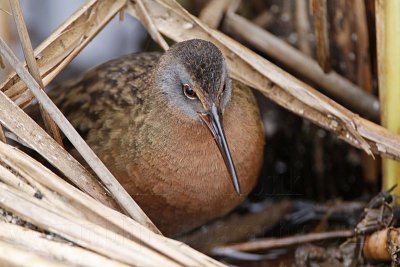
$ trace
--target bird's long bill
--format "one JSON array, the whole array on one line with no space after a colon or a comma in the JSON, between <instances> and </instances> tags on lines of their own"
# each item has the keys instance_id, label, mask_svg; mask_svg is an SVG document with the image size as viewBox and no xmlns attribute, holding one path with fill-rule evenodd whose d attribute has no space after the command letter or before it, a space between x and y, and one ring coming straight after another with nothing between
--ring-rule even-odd
<instances>
[{"instance_id":1,"label":"bird's long bill","mask_svg":"<svg viewBox=\"0 0 400 267\"><path fill-rule=\"evenodd\" d=\"M212 104L211 111L204 113L199 113L202 120L207 126L213 136L216 143L224 160L226 166L231 177L232 182L235 190L238 195L240 195L240 186L236 171L231 155L230 150L227 143L222 125L222 123L219 112L215 104Z\"/></svg>"}]
</instances>

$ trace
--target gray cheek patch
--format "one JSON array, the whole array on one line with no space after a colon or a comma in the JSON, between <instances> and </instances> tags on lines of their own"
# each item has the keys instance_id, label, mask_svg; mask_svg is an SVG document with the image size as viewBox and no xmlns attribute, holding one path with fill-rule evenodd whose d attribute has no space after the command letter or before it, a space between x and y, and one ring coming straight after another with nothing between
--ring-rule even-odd
<instances>
[{"instance_id":1,"label":"gray cheek patch","mask_svg":"<svg viewBox=\"0 0 400 267\"><path fill-rule=\"evenodd\" d=\"M199 100L193 100L189 99L185 96L183 92L182 85L185 83L191 84L193 86L194 82L184 66L180 64L175 65L166 67L160 75L164 77L162 83L159 83L161 88L162 93L168 100L169 105L176 107L181 110L184 114L188 115L192 119L200 122L197 112L202 112L203 108Z\"/></svg>"}]
</instances>

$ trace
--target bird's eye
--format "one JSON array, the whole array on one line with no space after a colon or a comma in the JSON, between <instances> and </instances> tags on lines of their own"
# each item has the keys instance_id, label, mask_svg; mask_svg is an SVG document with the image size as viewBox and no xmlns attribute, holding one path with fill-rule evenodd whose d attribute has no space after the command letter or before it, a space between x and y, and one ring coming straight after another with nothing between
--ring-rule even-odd
<instances>
[{"instance_id":1,"label":"bird's eye","mask_svg":"<svg viewBox=\"0 0 400 267\"><path fill-rule=\"evenodd\" d=\"M222 93L224 93L226 89L226 84L225 82L222 89Z\"/></svg>"},{"instance_id":2,"label":"bird's eye","mask_svg":"<svg viewBox=\"0 0 400 267\"><path fill-rule=\"evenodd\" d=\"M183 88L184 95L188 98L192 100L197 99L197 96L195 92L189 84L185 84L181 87Z\"/></svg>"}]
</instances>

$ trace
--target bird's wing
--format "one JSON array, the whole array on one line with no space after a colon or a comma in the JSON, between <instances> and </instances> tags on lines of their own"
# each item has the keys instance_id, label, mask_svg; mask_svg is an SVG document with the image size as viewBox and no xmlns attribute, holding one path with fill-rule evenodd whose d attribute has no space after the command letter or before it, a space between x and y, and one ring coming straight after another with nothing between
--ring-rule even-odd
<instances>
[{"instance_id":1,"label":"bird's wing","mask_svg":"<svg viewBox=\"0 0 400 267\"><path fill-rule=\"evenodd\" d=\"M80 77L66 82L55 88L49 92L49 96L60 109L77 130L86 138L90 131L96 131L107 126L107 121L114 117L117 119L124 119L117 116L126 116L134 110L140 108L146 96L145 94L144 85L147 81L151 70L158 60L160 55L157 53L142 53L140 54L133 54L109 61L89 71Z\"/></svg>"}]
</instances>

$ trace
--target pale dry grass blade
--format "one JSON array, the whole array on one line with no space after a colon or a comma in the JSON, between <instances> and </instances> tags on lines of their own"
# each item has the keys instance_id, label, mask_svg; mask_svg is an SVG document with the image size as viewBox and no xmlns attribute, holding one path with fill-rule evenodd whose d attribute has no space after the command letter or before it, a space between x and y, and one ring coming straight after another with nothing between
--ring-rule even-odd
<instances>
[{"instance_id":1,"label":"pale dry grass blade","mask_svg":"<svg viewBox=\"0 0 400 267\"><path fill-rule=\"evenodd\" d=\"M69 62L75 58L79 53L115 15L119 13L126 5L126 0L107 0L103 1L97 0L91 0L86 3L72 15L42 43L34 51L35 56L44 85L47 86L57 75L61 71L67 66ZM12 73L0 87L1 90L14 101L18 101L19 105L25 107L30 104L33 96L16 73ZM25 93L23 101L18 99Z\"/></svg>"},{"instance_id":2,"label":"pale dry grass blade","mask_svg":"<svg viewBox=\"0 0 400 267\"><path fill-rule=\"evenodd\" d=\"M31 74L36 81L43 90L44 87L39 71L31 43L26 25L24 20L22 11L19 0L9 0L15 22L24 53L25 59L27 63L28 69ZM40 104L40 111L47 130L56 141L62 146L63 144L61 135L59 130L57 126L50 116L46 113Z\"/></svg>"},{"instance_id":3,"label":"pale dry grass blade","mask_svg":"<svg viewBox=\"0 0 400 267\"><path fill-rule=\"evenodd\" d=\"M6 184L20 190L21 191L33 196L37 192L34 188L24 181L18 177L8 169L0 165L0 180L4 182Z\"/></svg>"},{"instance_id":4,"label":"pale dry grass blade","mask_svg":"<svg viewBox=\"0 0 400 267\"><path fill-rule=\"evenodd\" d=\"M77 247L66 241L62 242L58 240L52 240L55 238L36 231L16 225L8 223L0 222L0 242L6 242L13 245L28 251L47 256L52 259L57 260L69 265L88 267L96 267L100 266L109 267L128 267L128 265L110 259L92 252L83 248Z\"/></svg>"},{"instance_id":5,"label":"pale dry grass blade","mask_svg":"<svg viewBox=\"0 0 400 267\"><path fill-rule=\"evenodd\" d=\"M25 195L12 188L0 183L0 189L1 201L0 206L16 215L20 218L30 222L44 229L59 235L83 247L85 247L101 255L135 266L180 266L172 260L138 243L132 241L107 229L75 216L65 213L54 207L44 203L36 198Z\"/></svg>"},{"instance_id":6,"label":"pale dry grass blade","mask_svg":"<svg viewBox=\"0 0 400 267\"><path fill-rule=\"evenodd\" d=\"M39 86L36 82L14 55L1 38L0 39L0 53L13 67L21 78L27 85L38 100L67 137L89 165L99 177L121 207L123 209L134 219L159 233L158 229L154 225L147 216L136 203L121 185L95 154L77 132L71 124L45 93L41 90ZM29 140L24 140L29 144ZM41 146L41 141L37 143ZM69 154L65 158L70 157Z\"/></svg>"},{"instance_id":7,"label":"pale dry grass blade","mask_svg":"<svg viewBox=\"0 0 400 267\"><path fill-rule=\"evenodd\" d=\"M44 257L36 254L30 251L27 251L11 245L5 242L0 241L0 266L11 267L18 267L22 266L27 267L38 267L36 266L45 267L68 267L69 265L54 261Z\"/></svg>"},{"instance_id":8,"label":"pale dry grass blade","mask_svg":"<svg viewBox=\"0 0 400 267\"><path fill-rule=\"evenodd\" d=\"M0 165L0 181L2 181L6 184L10 185L14 188L23 192L30 196L33 196L40 199L45 202L49 205L54 205L66 212L76 216L84 216L84 212L80 210L73 207L67 203L67 199L61 197L55 192L50 190L46 187L41 184L32 177L32 173L28 170L21 168L15 168L15 162L8 157L0 154L0 161L6 164L10 168L14 171L14 173ZM11 150L10 149L9 153L13 154L16 152Z\"/></svg>"},{"instance_id":9,"label":"pale dry grass blade","mask_svg":"<svg viewBox=\"0 0 400 267\"><path fill-rule=\"evenodd\" d=\"M181 41L194 38L199 38L211 41L218 46L225 55L233 77L258 90L283 107L315 123L320 126L336 133L338 137L372 155L372 151L387 157L400 159L400 137L373 123L361 118L320 93L308 85L300 81L255 53L220 32L211 29L202 23L198 19L191 15L173 0L144 0L145 4L156 25L161 33L176 41ZM135 3L129 2L128 11L132 15L137 16Z\"/></svg>"}]
</instances>

